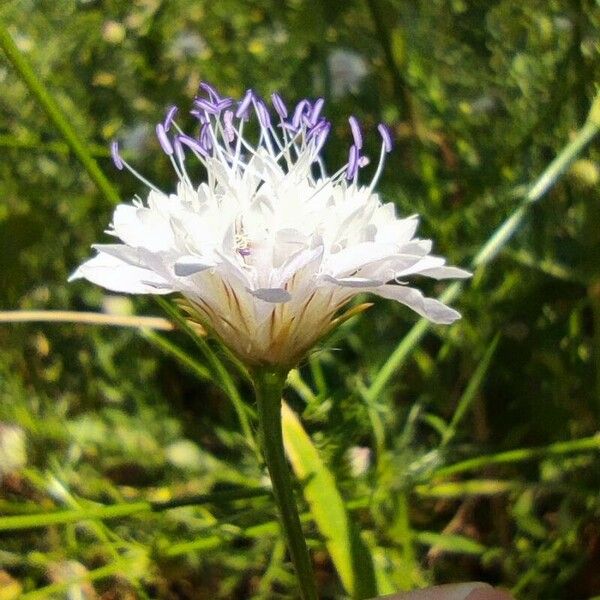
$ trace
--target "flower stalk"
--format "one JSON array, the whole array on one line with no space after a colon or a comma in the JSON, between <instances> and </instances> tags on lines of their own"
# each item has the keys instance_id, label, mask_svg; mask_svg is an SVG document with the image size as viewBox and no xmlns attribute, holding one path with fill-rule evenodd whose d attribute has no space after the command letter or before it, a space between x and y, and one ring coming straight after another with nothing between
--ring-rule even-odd
<instances>
[{"instance_id":1,"label":"flower stalk","mask_svg":"<svg viewBox=\"0 0 600 600\"><path fill-rule=\"evenodd\" d=\"M284 451L281 415L281 397L288 371L272 368L257 368L252 373L257 402L259 426L259 435L264 457L272 483L273 493L280 517L280 522L286 538L292 562L296 571L302 600L318 600L311 560L302 530L293 490L291 478Z\"/></svg>"}]
</instances>

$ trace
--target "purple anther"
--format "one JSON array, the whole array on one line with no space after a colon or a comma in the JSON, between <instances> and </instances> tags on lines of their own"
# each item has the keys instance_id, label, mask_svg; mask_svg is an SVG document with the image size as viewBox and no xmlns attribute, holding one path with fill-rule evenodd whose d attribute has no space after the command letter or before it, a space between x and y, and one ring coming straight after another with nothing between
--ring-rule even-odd
<instances>
[{"instance_id":1,"label":"purple anther","mask_svg":"<svg viewBox=\"0 0 600 600\"><path fill-rule=\"evenodd\" d=\"M200 131L199 138L200 145L208 151L212 148L213 144L210 127L210 124L207 123L202 126Z\"/></svg>"},{"instance_id":2,"label":"purple anther","mask_svg":"<svg viewBox=\"0 0 600 600\"><path fill-rule=\"evenodd\" d=\"M360 126L358 121L355 116L350 116L348 120L350 125L352 136L353 136L354 144L358 149L361 149L363 144L363 140L361 131Z\"/></svg>"},{"instance_id":3,"label":"purple anther","mask_svg":"<svg viewBox=\"0 0 600 600\"><path fill-rule=\"evenodd\" d=\"M178 141L182 144L186 146L195 152L205 157L208 156L208 153L204 147L198 141L191 137L186 135L178 135Z\"/></svg>"},{"instance_id":4,"label":"purple anther","mask_svg":"<svg viewBox=\"0 0 600 600\"><path fill-rule=\"evenodd\" d=\"M309 140L319 134L321 130L329 125L329 122L325 119L321 118L309 129L306 137Z\"/></svg>"},{"instance_id":5,"label":"purple anther","mask_svg":"<svg viewBox=\"0 0 600 600\"><path fill-rule=\"evenodd\" d=\"M292 124L285 122L281 122L283 123L278 124L278 126L292 133L296 133L297 129Z\"/></svg>"},{"instance_id":6,"label":"purple anther","mask_svg":"<svg viewBox=\"0 0 600 600\"><path fill-rule=\"evenodd\" d=\"M325 121L323 125L315 135L315 149L317 153L320 152L327 139L331 128L331 124L329 122Z\"/></svg>"},{"instance_id":7,"label":"purple anther","mask_svg":"<svg viewBox=\"0 0 600 600\"><path fill-rule=\"evenodd\" d=\"M310 126L314 126L317 122L319 118L320 114L325 102L324 98L318 98L315 102L310 112L309 117Z\"/></svg>"},{"instance_id":8,"label":"purple anther","mask_svg":"<svg viewBox=\"0 0 600 600\"><path fill-rule=\"evenodd\" d=\"M354 145L350 145L348 164L346 171L346 178L349 180L354 179L358 171L359 161L359 149Z\"/></svg>"},{"instance_id":9,"label":"purple anther","mask_svg":"<svg viewBox=\"0 0 600 600\"><path fill-rule=\"evenodd\" d=\"M388 126L382 123L378 124L378 130L382 138L384 147L387 153L391 152L393 145L393 141L391 132Z\"/></svg>"},{"instance_id":10,"label":"purple anther","mask_svg":"<svg viewBox=\"0 0 600 600\"><path fill-rule=\"evenodd\" d=\"M259 99L255 99L254 104L260 125L265 129L269 129L271 126L270 116L268 110L265 105L263 101Z\"/></svg>"},{"instance_id":11,"label":"purple anther","mask_svg":"<svg viewBox=\"0 0 600 600\"><path fill-rule=\"evenodd\" d=\"M119 144L117 140L113 140L111 144L111 154L113 162L115 166L119 170L123 170L124 164L119 153Z\"/></svg>"},{"instance_id":12,"label":"purple anther","mask_svg":"<svg viewBox=\"0 0 600 600\"><path fill-rule=\"evenodd\" d=\"M238 251L240 255L244 256L248 256L251 254L251 250L248 248L240 248Z\"/></svg>"},{"instance_id":13,"label":"purple anther","mask_svg":"<svg viewBox=\"0 0 600 600\"><path fill-rule=\"evenodd\" d=\"M243 99L239 102L238 107L235 114L236 118L242 119L246 119L248 114L248 109L252 101L254 96L253 92L249 89L246 93Z\"/></svg>"},{"instance_id":14,"label":"purple anther","mask_svg":"<svg viewBox=\"0 0 600 600\"><path fill-rule=\"evenodd\" d=\"M193 103L201 110L208 114L216 115L219 111L216 105L212 101L201 98L196 98Z\"/></svg>"},{"instance_id":15,"label":"purple anther","mask_svg":"<svg viewBox=\"0 0 600 600\"><path fill-rule=\"evenodd\" d=\"M301 100L297 105L294 112L292 119L292 125L295 130L299 129L301 124L305 109L308 107L310 108L310 103L306 100Z\"/></svg>"},{"instance_id":16,"label":"purple anther","mask_svg":"<svg viewBox=\"0 0 600 600\"><path fill-rule=\"evenodd\" d=\"M217 101L215 105L215 106L219 113L220 112L229 107L233 104L233 100L230 98L222 98Z\"/></svg>"},{"instance_id":17,"label":"purple anther","mask_svg":"<svg viewBox=\"0 0 600 600\"><path fill-rule=\"evenodd\" d=\"M208 93L212 101L217 102L220 100L220 96L214 87L206 82L201 82L199 86L200 88L201 89Z\"/></svg>"},{"instance_id":18,"label":"purple anther","mask_svg":"<svg viewBox=\"0 0 600 600\"><path fill-rule=\"evenodd\" d=\"M224 131L228 142L232 142L235 137L235 128L233 125L233 112L230 110L226 110L223 116Z\"/></svg>"},{"instance_id":19,"label":"purple anther","mask_svg":"<svg viewBox=\"0 0 600 600\"><path fill-rule=\"evenodd\" d=\"M165 131L169 131L172 124L174 120L174 118L178 111L178 108L175 106L171 106L168 110L164 119L163 124Z\"/></svg>"},{"instance_id":20,"label":"purple anther","mask_svg":"<svg viewBox=\"0 0 600 600\"><path fill-rule=\"evenodd\" d=\"M190 114L197 118L201 125L207 122L207 119L205 114L201 111L194 109L190 111Z\"/></svg>"},{"instance_id":21,"label":"purple anther","mask_svg":"<svg viewBox=\"0 0 600 600\"><path fill-rule=\"evenodd\" d=\"M271 97L273 106L280 117L283 119L287 118L288 114L287 108L283 100L279 94L273 93Z\"/></svg>"},{"instance_id":22,"label":"purple anther","mask_svg":"<svg viewBox=\"0 0 600 600\"><path fill-rule=\"evenodd\" d=\"M173 147L166 133L164 125L160 122L156 127L156 133L160 144L164 152L168 155L173 155Z\"/></svg>"},{"instance_id":23,"label":"purple anther","mask_svg":"<svg viewBox=\"0 0 600 600\"><path fill-rule=\"evenodd\" d=\"M184 162L185 156L183 148L179 138L175 137L173 144L175 153L177 159L180 164Z\"/></svg>"}]
</instances>

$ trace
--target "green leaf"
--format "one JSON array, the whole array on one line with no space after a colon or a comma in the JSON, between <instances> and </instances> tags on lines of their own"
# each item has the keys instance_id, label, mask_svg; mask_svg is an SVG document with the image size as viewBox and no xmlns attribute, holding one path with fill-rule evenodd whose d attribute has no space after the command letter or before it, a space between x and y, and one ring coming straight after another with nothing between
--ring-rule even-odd
<instances>
[{"instance_id":1,"label":"green leaf","mask_svg":"<svg viewBox=\"0 0 600 600\"><path fill-rule=\"evenodd\" d=\"M414 490L419 496L439 498L459 498L472 495L483 496L491 496L506 493L524 487L521 482L514 481L492 480L485 479L481 480L472 479L467 481L445 482L446 483L417 485Z\"/></svg>"},{"instance_id":2,"label":"green leaf","mask_svg":"<svg viewBox=\"0 0 600 600\"><path fill-rule=\"evenodd\" d=\"M484 554L488 549L483 545L471 539L464 536L451 534L439 534L434 532L424 531L414 532L414 539L419 543L429 546L436 546L444 551L463 554L480 555Z\"/></svg>"},{"instance_id":3,"label":"green leaf","mask_svg":"<svg viewBox=\"0 0 600 600\"><path fill-rule=\"evenodd\" d=\"M442 438L442 445L448 444L456 433L458 426L468 411L476 396L485 378L500 338L498 333L488 347L484 355L472 377L455 410L451 423Z\"/></svg>"},{"instance_id":4,"label":"green leaf","mask_svg":"<svg viewBox=\"0 0 600 600\"><path fill-rule=\"evenodd\" d=\"M377 591L372 556L361 537L358 529L350 519L332 474L321 460L315 447L296 415L284 402L282 408L283 429L286 452L295 474L303 483L303 492L317 526L324 537L326 546L346 591L355 598L370 598L377 595Z\"/></svg>"}]
</instances>

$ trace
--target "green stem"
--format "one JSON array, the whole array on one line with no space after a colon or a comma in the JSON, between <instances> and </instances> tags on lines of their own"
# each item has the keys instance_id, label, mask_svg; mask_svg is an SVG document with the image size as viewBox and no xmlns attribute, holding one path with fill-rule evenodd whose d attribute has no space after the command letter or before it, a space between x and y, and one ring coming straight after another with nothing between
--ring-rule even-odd
<instances>
[{"instance_id":1,"label":"green stem","mask_svg":"<svg viewBox=\"0 0 600 600\"><path fill-rule=\"evenodd\" d=\"M85 168L91 178L110 203L117 204L120 200L118 193L99 167L85 144L72 125L68 117L38 77L35 70L24 55L20 52L9 32L0 20L0 46L15 69L32 94L36 99L49 118L61 134L66 143Z\"/></svg>"},{"instance_id":2,"label":"green stem","mask_svg":"<svg viewBox=\"0 0 600 600\"><path fill-rule=\"evenodd\" d=\"M595 408L596 414L600 416L600 279L595 279L588 285L588 295L590 303L592 315L593 347L593 356L595 367L595 377L596 389Z\"/></svg>"},{"instance_id":3,"label":"green stem","mask_svg":"<svg viewBox=\"0 0 600 600\"><path fill-rule=\"evenodd\" d=\"M259 433L264 456L269 472L273 489L273 493L278 509L282 528L286 537L291 558L295 568L299 584L301 597L305 600L317 600L317 595L311 560L303 533L293 491L289 469L286 460L283 443L281 412L281 396L287 375L285 371L265 368L254 371L253 377L256 394L259 422Z\"/></svg>"},{"instance_id":4,"label":"green stem","mask_svg":"<svg viewBox=\"0 0 600 600\"><path fill-rule=\"evenodd\" d=\"M48 512L34 512L27 514L0 516L0 532L47 527L53 525L62 525L89 520L107 520L133 516L143 513L160 512L186 506L198 506L206 504L216 504L259 497L265 497L271 495L270 490L262 488L249 489L233 489L187 497L177 498L168 501L160 502L143 501L119 504L108 506L97 505L73 509Z\"/></svg>"},{"instance_id":5,"label":"green stem","mask_svg":"<svg viewBox=\"0 0 600 600\"><path fill-rule=\"evenodd\" d=\"M399 64L394 54L391 36L388 27L389 19L389 15L385 8L381 6L378 0L367 0L367 4L373 24L377 34L377 38L381 46L386 64L392 79L396 99L401 108L402 113L402 117L408 120L414 132L417 133L418 124L415 114L413 99L407 82L402 72L402 65Z\"/></svg>"},{"instance_id":6,"label":"green stem","mask_svg":"<svg viewBox=\"0 0 600 600\"><path fill-rule=\"evenodd\" d=\"M72 151L67 144L59 141L49 142L43 142L37 137L32 135L25 137L19 137L11 135L0 135L0 147L16 149L25 149L39 151L46 151L64 155L68 154ZM88 148L90 155L96 158L110 158L111 154L107 147L97 144L89 144ZM127 158L127 152L121 152Z\"/></svg>"},{"instance_id":7,"label":"green stem","mask_svg":"<svg viewBox=\"0 0 600 600\"><path fill-rule=\"evenodd\" d=\"M495 464L507 464L566 454L600 450L600 435L561 442L557 442L548 446L533 448L525 448L506 451L497 454L480 456L437 469L433 474L433 478L446 477L467 471L478 469Z\"/></svg>"},{"instance_id":8,"label":"green stem","mask_svg":"<svg viewBox=\"0 0 600 600\"><path fill-rule=\"evenodd\" d=\"M170 303L159 297L155 297L156 301L176 324L191 337L195 344L205 357L212 372L216 378L216 382L230 399L239 419L244 438L255 454L258 460L260 459L259 452L255 440L248 413L249 409L243 401L235 383L226 367L204 338L198 335L190 326L183 315Z\"/></svg>"}]
</instances>

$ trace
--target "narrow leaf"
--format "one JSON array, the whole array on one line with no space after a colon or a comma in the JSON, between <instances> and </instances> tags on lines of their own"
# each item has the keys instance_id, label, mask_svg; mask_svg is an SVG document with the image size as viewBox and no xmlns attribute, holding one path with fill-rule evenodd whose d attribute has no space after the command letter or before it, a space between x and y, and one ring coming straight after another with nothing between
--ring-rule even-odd
<instances>
[{"instance_id":1,"label":"narrow leaf","mask_svg":"<svg viewBox=\"0 0 600 600\"><path fill-rule=\"evenodd\" d=\"M415 532L414 537L415 541L424 545L431 546L435 546L447 552L475 555L479 556L485 553L488 549L483 545L471 539L464 536L452 534L439 534L434 532L424 531Z\"/></svg>"},{"instance_id":2,"label":"narrow leaf","mask_svg":"<svg viewBox=\"0 0 600 600\"><path fill-rule=\"evenodd\" d=\"M287 454L295 474L302 483L305 498L309 505L314 520L325 539L325 544L345 588L353 598L371 598L377 595L376 584L372 557L359 532L355 525L350 519L332 474L322 462L314 445L295 413L283 402L282 411L284 441Z\"/></svg>"}]
</instances>

